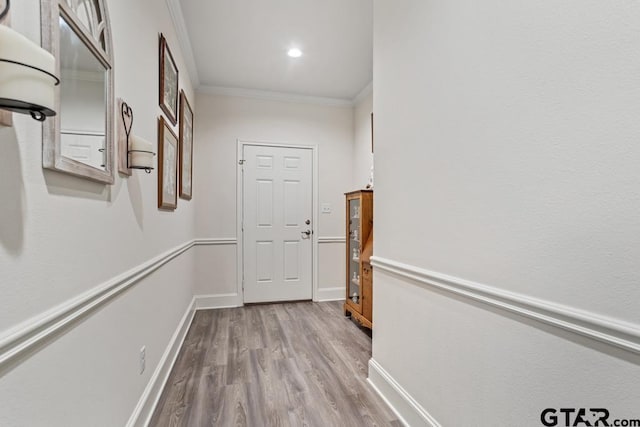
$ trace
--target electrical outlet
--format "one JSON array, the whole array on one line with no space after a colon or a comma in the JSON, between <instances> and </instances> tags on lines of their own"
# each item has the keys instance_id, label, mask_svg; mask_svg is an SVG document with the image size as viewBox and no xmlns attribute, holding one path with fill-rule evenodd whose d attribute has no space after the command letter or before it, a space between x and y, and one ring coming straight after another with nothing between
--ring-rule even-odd
<instances>
[{"instance_id":1,"label":"electrical outlet","mask_svg":"<svg viewBox=\"0 0 640 427\"><path fill-rule=\"evenodd\" d=\"M329 214L332 212L332 208L330 203L323 203L321 206L321 210L323 214Z\"/></svg>"},{"instance_id":2,"label":"electrical outlet","mask_svg":"<svg viewBox=\"0 0 640 427\"><path fill-rule=\"evenodd\" d=\"M144 373L146 365L146 347L144 346L140 349L139 360L139 373L142 374Z\"/></svg>"}]
</instances>

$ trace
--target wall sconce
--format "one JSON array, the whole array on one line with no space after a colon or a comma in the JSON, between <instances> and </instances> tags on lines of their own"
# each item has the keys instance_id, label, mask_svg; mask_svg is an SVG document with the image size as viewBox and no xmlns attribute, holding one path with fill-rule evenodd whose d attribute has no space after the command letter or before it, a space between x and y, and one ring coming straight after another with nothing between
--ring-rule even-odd
<instances>
[{"instance_id":1,"label":"wall sconce","mask_svg":"<svg viewBox=\"0 0 640 427\"><path fill-rule=\"evenodd\" d=\"M152 143L131 134L131 130L133 123L133 111L129 105L125 102L122 102L121 109L121 114L125 135L126 133L127 165L126 165L128 169L143 169L146 173L150 173L153 168L153 158L155 154L153 151Z\"/></svg>"},{"instance_id":2,"label":"wall sconce","mask_svg":"<svg viewBox=\"0 0 640 427\"><path fill-rule=\"evenodd\" d=\"M0 108L23 114L30 114L33 119L43 121L48 117L56 115L55 109L55 86L60 84L59 78L54 74L55 62L53 55L21 34L6 26L0 24L0 88ZM10 8L10 0L6 0L5 8L0 14L0 21L6 16Z\"/></svg>"}]
</instances>

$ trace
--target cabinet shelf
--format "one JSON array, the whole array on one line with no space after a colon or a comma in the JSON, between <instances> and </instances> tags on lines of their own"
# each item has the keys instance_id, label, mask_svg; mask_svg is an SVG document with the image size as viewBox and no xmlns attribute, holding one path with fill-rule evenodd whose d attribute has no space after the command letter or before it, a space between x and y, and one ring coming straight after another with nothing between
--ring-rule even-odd
<instances>
[{"instance_id":1,"label":"cabinet shelf","mask_svg":"<svg viewBox=\"0 0 640 427\"><path fill-rule=\"evenodd\" d=\"M360 190L346 194L346 233L348 237L348 243L346 247L346 300L344 304L344 314L359 322L363 327L372 328L372 277L370 267L365 267L363 255L372 244L373 210L373 190ZM357 294L357 298L353 299L353 294ZM358 280L353 280L353 277L358 277Z\"/></svg>"}]
</instances>

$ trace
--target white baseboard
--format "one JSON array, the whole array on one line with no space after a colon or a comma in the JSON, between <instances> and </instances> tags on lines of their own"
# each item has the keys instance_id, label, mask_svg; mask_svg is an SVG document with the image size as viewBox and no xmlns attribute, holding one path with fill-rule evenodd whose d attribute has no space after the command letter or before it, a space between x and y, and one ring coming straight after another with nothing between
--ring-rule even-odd
<instances>
[{"instance_id":1,"label":"white baseboard","mask_svg":"<svg viewBox=\"0 0 640 427\"><path fill-rule=\"evenodd\" d=\"M404 425L412 427L420 426L431 427L441 427L439 423L407 392L397 382L391 375L387 372L373 358L369 360L369 372L368 381L374 389L390 407Z\"/></svg>"},{"instance_id":2,"label":"white baseboard","mask_svg":"<svg viewBox=\"0 0 640 427\"><path fill-rule=\"evenodd\" d=\"M316 301L319 302L325 301L329 301L344 300L346 291L344 285L339 287L325 288L319 288L317 291Z\"/></svg>"},{"instance_id":3,"label":"white baseboard","mask_svg":"<svg viewBox=\"0 0 640 427\"><path fill-rule=\"evenodd\" d=\"M243 306L242 295L235 293L231 294L222 294L200 295L194 296L196 303L195 309L198 310L210 309L229 308L239 307Z\"/></svg>"},{"instance_id":4,"label":"white baseboard","mask_svg":"<svg viewBox=\"0 0 640 427\"><path fill-rule=\"evenodd\" d=\"M195 312L196 300L193 298L181 320L169 343L134 410L134 411L127 423L127 427L147 426L148 425L168 379L193 319Z\"/></svg>"}]
</instances>

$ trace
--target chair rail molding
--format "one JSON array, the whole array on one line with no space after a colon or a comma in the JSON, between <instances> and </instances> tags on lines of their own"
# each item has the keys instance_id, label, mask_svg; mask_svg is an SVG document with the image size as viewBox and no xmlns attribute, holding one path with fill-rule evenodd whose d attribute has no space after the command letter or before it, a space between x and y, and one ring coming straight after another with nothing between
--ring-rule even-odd
<instances>
[{"instance_id":1,"label":"chair rail molding","mask_svg":"<svg viewBox=\"0 0 640 427\"><path fill-rule=\"evenodd\" d=\"M197 246L222 245L233 245L237 244L237 240L234 236L233 238L198 238L194 239L194 245Z\"/></svg>"},{"instance_id":2,"label":"chair rail molding","mask_svg":"<svg viewBox=\"0 0 640 427\"><path fill-rule=\"evenodd\" d=\"M318 243L322 244L331 243L346 243L346 238L341 236L326 236L324 237L319 237L318 239Z\"/></svg>"},{"instance_id":3,"label":"chair rail molding","mask_svg":"<svg viewBox=\"0 0 640 427\"><path fill-rule=\"evenodd\" d=\"M133 268L122 274L43 313L25 321L3 333L0 337L0 366L61 330L73 325L74 321L105 304L110 300L137 283L143 278L188 250L195 245L195 241L191 240L165 252L158 256Z\"/></svg>"},{"instance_id":4,"label":"chair rail molding","mask_svg":"<svg viewBox=\"0 0 640 427\"><path fill-rule=\"evenodd\" d=\"M377 256L373 256L370 263L378 270L396 275L409 281L458 295L532 319L635 353L640 353L640 325L627 322L580 309L477 283L467 280L427 270L400 262Z\"/></svg>"}]
</instances>

